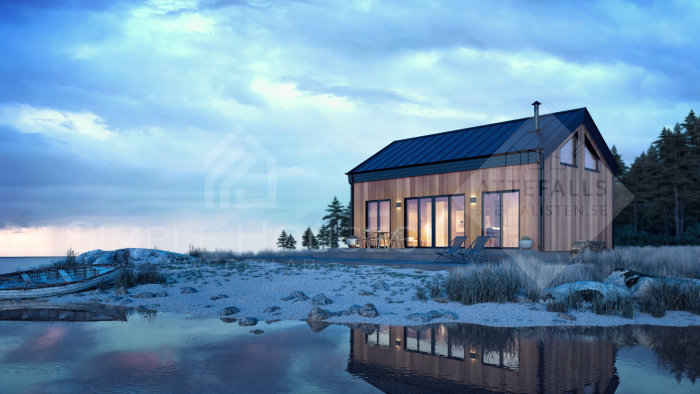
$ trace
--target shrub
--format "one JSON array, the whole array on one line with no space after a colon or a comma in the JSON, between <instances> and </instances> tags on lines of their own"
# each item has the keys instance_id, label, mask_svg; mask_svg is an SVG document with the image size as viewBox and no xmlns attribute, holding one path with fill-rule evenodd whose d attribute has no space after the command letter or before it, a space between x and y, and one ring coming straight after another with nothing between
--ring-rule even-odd
<instances>
[{"instance_id":1,"label":"shrub","mask_svg":"<svg viewBox=\"0 0 700 394\"><path fill-rule=\"evenodd\" d=\"M434 278L430 285L429 286L429 290L431 298L435 299L440 297L442 293L440 286L440 282L438 278L434 276Z\"/></svg>"},{"instance_id":2,"label":"shrub","mask_svg":"<svg viewBox=\"0 0 700 394\"><path fill-rule=\"evenodd\" d=\"M565 313L572 309L576 309L580 308L583 301L583 297L579 293L575 292L570 292L568 296L564 299L560 300L548 300L545 305L547 310L551 312L558 312Z\"/></svg>"},{"instance_id":3,"label":"shrub","mask_svg":"<svg viewBox=\"0 0 700 394\"><path fill-rule=\"evenodd\" d=\"M166 280L165 276L157 272L157 267L152 264L148 264L135 272L131 267L125 267L120 275L116 280L113 287L123 287L128 288L143 284L151 284L164 283Z\"/></svg>"},{"instance_id":4,"label":"shrub","mask_svg":"<svg viewBox=\"0 0 700 394\"><path fill-rule=\"evenodd\" d=\"M451 300L460 302L464 304L472 304L486 302L502 302L515 301L516 294L520 287L521 281L520 271L515 267L505 262L487 265L470 266L456 269L451 271L445 286L448 297Z\"/></svg>"},{"instance_id":5,"label":"shrub","mask_svg":"<svg viewBox=\"0 0 700 394\"><path fill-rule=\"evenodd\" d=\"M674 283L662 282L652 286L649 292L640 300L640 308L642 312L650 313L655 317L661 317L665 315L666 310L675 310L688 311L696 314L700 314L700 286L680 282Z\"/></svg>"},{"instance_id":6,"label":"shrub","mask_svg":"<svg viewBox=\"0 0 700 394\"><path fill-rule=\"evenodd\" d=\"M426 289L421 286L417 286L416 288L415 297L417 300L421 300L424 301L428 299Z\"/></svg>"},{"instance_id":7,"label":"shrub","mask_svg":"<svg viewBox=\"0 0 700 394\"><path fill-rule=\"evenodd\" d=\"M595 314L610 315L618 315L627 318L632 318L634 315L634 308L635 304L629 296L619 296L606 298L599 294L596 294L592 300L592 308Z\"/></svg>"}]
</instances>

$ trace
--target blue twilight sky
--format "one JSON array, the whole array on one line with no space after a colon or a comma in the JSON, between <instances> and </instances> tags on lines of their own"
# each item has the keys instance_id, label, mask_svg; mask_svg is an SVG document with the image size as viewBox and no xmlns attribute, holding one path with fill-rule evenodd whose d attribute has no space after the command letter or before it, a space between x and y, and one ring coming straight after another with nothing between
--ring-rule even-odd
<instances>
[{"instance_id":1,"label":"blue twilight sky","mask_svg":"<svg viewBox=\"0 0 700 394\"><path fill-rule=\"evenodd\" d=\"M345 172L393 140L531 115L531 101L541 100L543 113L587 106L610 146L615 144L628 162L645 149L661 129L683 119L690 109L700 110L700 23L700 1L587 2L568 1L416 1L137 1L129 2L26 0L0 2L0 255L60 255L70 246L80 252L91 249L139 246L185 251L189 244L246 250L271 247L283 226L298 236L308 224L317 230L324 207L335 194L346 203L350 194Z\"/></svg>"}]
</instances>

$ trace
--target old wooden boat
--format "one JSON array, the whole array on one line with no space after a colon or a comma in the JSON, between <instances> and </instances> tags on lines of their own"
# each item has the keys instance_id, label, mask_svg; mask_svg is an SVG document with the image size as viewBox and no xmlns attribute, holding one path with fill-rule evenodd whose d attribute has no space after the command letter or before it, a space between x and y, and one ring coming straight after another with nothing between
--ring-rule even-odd
<instances>
[{"instance_id":1,"label":"old wooden boat","mask_svg":"<svg viewBox=\"0 0 700 394\"><path fill-rule=\"evenodd\" d=\"M22 271L0 275L0 300L15 299L23 299L47 297L78 292L97 287L99 285L113 282L122 273L123 265L79 265L68 267L53 267Z\"/></svg>"},{"instance_id":2,"label":"old wooden boat","mask_svg":"<svg viewBox=\"0 0 700 394\"><path fill-rule=\"evenodd\" d=\"M127 321L127 314L129 308L122 306L103 305L96 303L87 303L55 304L39 300L27 300L23 301L7 301L0 303L0 321L56 321L79 322L112 321Z\"/></svg>"}]
</instances>

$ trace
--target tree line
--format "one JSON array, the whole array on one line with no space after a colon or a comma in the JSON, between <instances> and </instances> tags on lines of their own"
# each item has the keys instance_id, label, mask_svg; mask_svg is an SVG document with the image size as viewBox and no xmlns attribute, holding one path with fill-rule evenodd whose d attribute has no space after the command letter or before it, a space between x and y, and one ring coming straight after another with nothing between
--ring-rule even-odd
<instances>
[{"instance_id":1,"label":"tree line","mask_svg":"<svg viewBox=\"0 0 700 394\"><path fill-rule=\"evenodd\" d=\"M618 203L624 197L623 186L630 190L634 198L614 220L614 231L615 245L659 245L700 244L700 118L691 110L682 123L676 123L672 129L664 127L655 141L628 166L623 161L613 145L612 152L618 164L619 172L615 187L615 196Z\"/></svg>"},{"instance_id":2,"label":"tree line","mask_svg":"<svg viewBox=\"0 0 700 394\"><path fill-rule=\"evenodd\" d=\"M351 221L351 208L350 204L344 206L335 196L325 210L326 214L323 218L323 223L315 234L309 226L301 236L302 247L309 249L330 248L337 248L352 234ZM297 242L289 231L282 230L277 241L277 246L283 249L296 249Z\"/></svg>"}]
</instances>

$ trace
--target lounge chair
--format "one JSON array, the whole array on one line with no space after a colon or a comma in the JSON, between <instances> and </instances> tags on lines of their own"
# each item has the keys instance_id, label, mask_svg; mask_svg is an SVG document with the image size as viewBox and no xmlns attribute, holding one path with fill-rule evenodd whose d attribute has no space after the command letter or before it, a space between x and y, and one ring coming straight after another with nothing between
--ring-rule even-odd
<instances>
[{"instance_id":1,"label":"lounge chair","mask_svg":"<svg viewBox=\"0 0 700 394\"><path fill-rule=\"evenodd\" d=\"M392 243L396 246L393 247L400 247L401 244L404 240L401 229L397 229L394 233L392 233L387 245L385 246L388 248L392 248Z\"/></svg>"},{"instance_id":2,"label":"lounge chair","mask_svg":"<svg viewBox=\"0 0 700 394\"><path fill-rule=\"evenodd\" d=\"M466 241L467 237L465 236L457 236L450 242L449 246L441 251L437 252L438 257L433 261L436 262L443 256L449 260L459 261L464 259L460 258L459 254L462 248L462 244Z\"/></svg>"},{"instance_id":3,"label":"lounge chair","mask_svg":"<svg viewBox=\"0 0 700 394\"><path fill-rule=\"evenodd\" d=\"M482 259L487 260L487 256L484 249L486 244L491 237L487 236L478 236L472 243L469 247L464 250L457 252L459 256L463 262L474 262L478 261Z\"/></svg>"}]
</instances>

